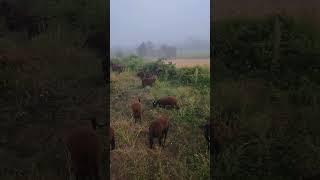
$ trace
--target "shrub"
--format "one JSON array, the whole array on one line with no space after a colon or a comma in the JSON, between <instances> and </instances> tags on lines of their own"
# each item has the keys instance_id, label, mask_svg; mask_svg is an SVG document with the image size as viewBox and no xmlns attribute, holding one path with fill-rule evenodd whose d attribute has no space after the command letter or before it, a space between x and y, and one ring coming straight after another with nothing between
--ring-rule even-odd
<instances>
[{"instance_id":1,"label":"shrub","mask_svg":"<svg viewBox=\"0 0 320 180\"><path fill-rule=\"evenodd\" d=\"M235 19L216 23L215 49L213 49L217 62L214 71L217 77L226 78L230 77L234 79L238 79L250 77L260 77L271 82L278 87L287 89L291 86L298 86L305 83L310 83L307 81L313 81L319 83L320 67L319 41L318 43L315 32L310 30L312 26L285 16L280 17L280 29L281 33L280 42L280 59L273 62L274 24L274 17L272 16L263 19ZM220 67L230 69L226 72L219 69ZM222 73L229 76L223 76L216 73Z\"/></svg>"},{"instance_id":2,"label":"shrub","mask_svg":"<svg viewBox=\"0 0 320 180\"><path fill-rule=\"evenodd\" d=\"M143 66L143 60L137 56L133 55L131 55L123 59L124 64L125 64L129 71L136 71Z\"/></svg>"}]
</instances>

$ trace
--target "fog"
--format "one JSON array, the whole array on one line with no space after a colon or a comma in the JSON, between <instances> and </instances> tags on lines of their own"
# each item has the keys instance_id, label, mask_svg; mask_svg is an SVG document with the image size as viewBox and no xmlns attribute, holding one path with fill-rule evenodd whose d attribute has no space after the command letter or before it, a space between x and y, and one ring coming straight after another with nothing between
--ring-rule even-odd
<instances>
[{"instance_id":1,"label":"fog","mask_svg":"<svg viewBox=\"0 0 320 180\"><path fill-rule=\"evenodd\" d=\"M110 42L111 48L118 47L126 48L135 47L143 41L151 41L156 44L161 44L163 43L171 45L182 46L187 42L191 40L195 40L198 42L209 42L204 45L209 47L210 29L210 0L132 0L110 0Z\"/></svg>"}]
</instances>

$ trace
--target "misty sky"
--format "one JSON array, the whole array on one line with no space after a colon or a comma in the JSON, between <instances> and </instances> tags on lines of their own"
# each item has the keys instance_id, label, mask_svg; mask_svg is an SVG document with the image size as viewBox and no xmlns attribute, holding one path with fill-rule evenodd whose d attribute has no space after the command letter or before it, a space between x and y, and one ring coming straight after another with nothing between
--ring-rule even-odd
<instances>
[{"instance_id":1,"label":"misty sky","mask_svg":"<svg viewBox=\"0 0 320 180\"><path fill-rule=\"evenodd\" d=\"M110 39L111 46L135 46L143 41L151 40L156 43L164 43L173 44L181 42L190 37L196 38L202 40L209 40L210 36L210 0L111 0L110 3Z\"/></svg>"}]
</instances>

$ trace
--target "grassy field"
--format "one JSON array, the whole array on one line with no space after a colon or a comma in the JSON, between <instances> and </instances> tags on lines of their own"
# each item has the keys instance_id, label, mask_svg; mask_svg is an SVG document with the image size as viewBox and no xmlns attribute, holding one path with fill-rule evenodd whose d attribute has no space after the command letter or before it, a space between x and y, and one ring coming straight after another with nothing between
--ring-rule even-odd
<instances>
[{"instance_id":1,"label":"grassy field","mask_svg":"<svg viewBox=\"0 0 320 180\"><path fill-rule=\"evenodd\" d=\"M116 139L116 149L111 152L111 179L209 179L209 157L205 140L200 129L196 126L206 121L204 117L209 117L210 110L209 105L210 100L209 95L209 87L202 91L195 88L193 84L185 85L173 83L169 80L158 79L154 87L148 88L142 88L140 79L135 76L135 71L129 70L121 74L111 73L111 126L115 129ZM165 149L159 148L157 143L156 149L149 149L147 138L147 133L149 125L159 113L170 117L171 127L169 131ZM173 95L177 97L181 107L179 111L173 110L166 110L158 108L152 108L152 101L157 98L167 95ZM143 109L143 117L141 123L134 123L131 113L130 104L132 98L137 96L141 98Z\"/></svg>"}]
</instances>

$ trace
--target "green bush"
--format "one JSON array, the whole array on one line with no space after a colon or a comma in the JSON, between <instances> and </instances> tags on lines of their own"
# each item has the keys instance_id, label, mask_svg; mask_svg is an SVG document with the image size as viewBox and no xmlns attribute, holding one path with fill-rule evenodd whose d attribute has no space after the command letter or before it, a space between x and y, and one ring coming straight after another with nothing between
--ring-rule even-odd
<instances>
[{"instance_id":1,"label":"green bush","mask_svg":"<svg viewBox=\"0 0 320 180\"><path fill-rule=\"evenodd\" d=\"M209 117L210 111L210 107L209 88L207 88L205 93L201 91L190 86L178 85L172 86L172 83L168 81L157 81L155 85L151 90L151 93L154 98L160 98L164 96L168 96L169 95L177 97L180 101L178 103L180 107L180 111L170 111L171 116L175 122L181 122L190 124L194 126L194 127L200 123L205 121L205 119Z\"/></svg>"},{"instance_id":2,"label":"green bush","mask_svg":"<svg viewBox=\"0 0 320 180\"><path fill-rule=\"evenodd\" d=\"M186 85L191 85L197 88L209 88L210 84L210 74L209 69L198 66L194 66L196 67L181 68L177 70L177 74L176 81L178 81L177 83L183 84Z\"/></svg>"},{"instance_id":3,"label":"green bush","mask_svg":"<svg viewBox=\"0 0 320 180\"><path fill-rule=\"evenodd\" d=\"M223 177L234 177L246 179L294 179L300 176L306 177L320 173L318 167L320 162L319 121L320 114L316 110L320 106L319 62L319 37L311 25L282 15L280 19L281 38L279 59L274 61L273 56L274 20L272 16L262 19L238 19L216 22L215 45L214 86L213 95L213 119L230 125L235 124L241 132L236 136L232 137L230 141L224 142L223 152L215 163L213 175Z\"/></svg>"},{"instance_id":4,"label":"green bush","mask_svg":"<svg viewBox=\"0 0 320 180\"><path fill-rule=\"evenodd\" d=\"M216 22L215 48L213 50L216 58L215 77L238 79L250 77L260 77L271 82L278 87L287 89L292 86L298 86L311 81L319 83L320 71L320 66L319 39L314 31L310 31L313 27L309 25L285 16L280 17L280 29L281 33L280 42L280 59L273 62L274 24L274 17L272 16L262 19L237 19L226 21ZM229 69L226 73L218 68Z\"/></svg>"},{"instance_id":5,"label":"green bush","mask_svg":"<svg viewBox=\"0 0 320 180\"><path fill-rule=\"evenodd\" d=\"M123 63L125 64L129 71L136 71L142 67L143 65L143 60L137 56L133 55L131 55L123 59Z\"/></svg>"}]
</instances>

